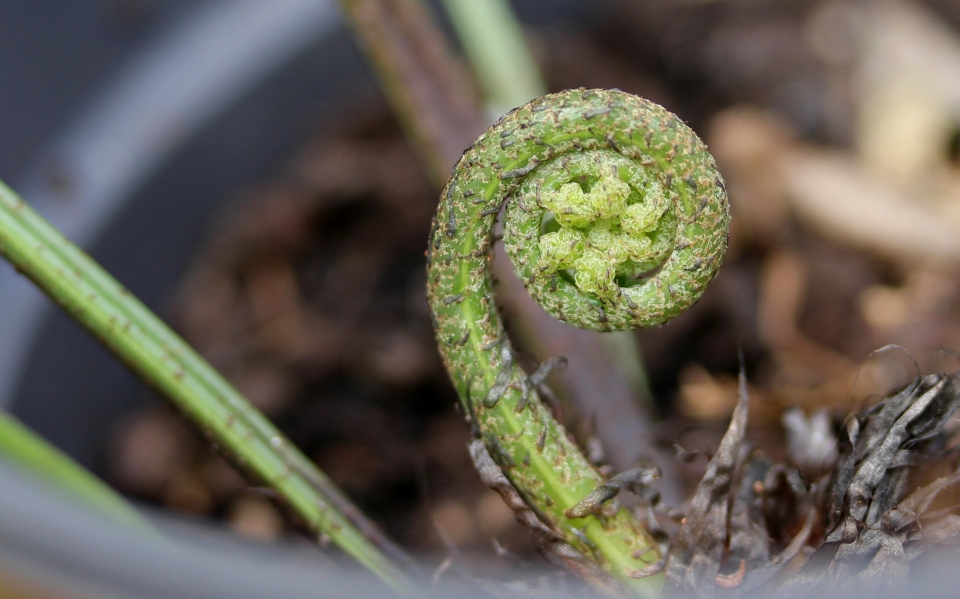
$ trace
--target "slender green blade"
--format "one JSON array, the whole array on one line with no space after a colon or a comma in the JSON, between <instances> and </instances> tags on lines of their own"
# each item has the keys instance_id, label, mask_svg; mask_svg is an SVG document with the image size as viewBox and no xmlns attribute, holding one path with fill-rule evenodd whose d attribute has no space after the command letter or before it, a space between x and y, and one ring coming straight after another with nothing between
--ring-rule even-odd
<instances>
[{"instance_id":1,"label":"slender green blade","mask_svg":"<svg viewBox=\"0 0 960 599\"><path fill-rule=\"evenodd\" d=\"M0 253L138 375L193 421L210 441L240 468L269 486L311 531L332 541L398 591L409 590L411 581L397 563L405 557L379 534L335 486L255 408L208 363L107 272L48 223L10 188L0 181Z\"/></svg>"}]
</instances>

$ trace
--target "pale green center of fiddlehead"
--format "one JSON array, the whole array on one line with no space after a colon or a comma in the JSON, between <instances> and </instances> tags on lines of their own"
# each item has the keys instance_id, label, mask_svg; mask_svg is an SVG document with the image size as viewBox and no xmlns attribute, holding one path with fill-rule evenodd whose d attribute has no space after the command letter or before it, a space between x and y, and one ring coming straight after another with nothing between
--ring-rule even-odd
<instances>
[{"instance_id":1,"label":"pale green center of fiddlehead","mask_svg":"<svg viewBox=\"0 0 960 599\"><path fill-rule=\"evenodd\" d=\"M725 229L708 226L726 215L720 211L723 191L714 173L704 167L700 155L684 164L682 157L627 155L624 147L601 147L565 153L537 165L515 188L504 218L504 243L514 265L532 295L550 314L577 326L599 330L620 330L661 324L696 301L715 271L725 242Z\"/></svg>"},{"instance_id":2,"label":"pale green center of fiddlehead","mask_svg":"<svg viewBox=\"0 0 960 599\"><path fill-rule=\"evenodd\" d=\"M613 303L620 294L620 288L634 284L669 252L671 238L667 235L655 235L663 213L668 207L661 187L655 180L637 189L621 178L616 158L605 156L603 152L590 152L575 156L576 161L597 173L596 180L574 181L562 184L556 189L542 192L539 202L560 229L542 233L539 242L540 254L539 267L542 273L551 274L566 270L570 271L578 290L593 294L604 303ZM625 165L620 165L628 176L630 169ZM544 226L550 228L549 219Z\"/></svg>"}]
</instances>

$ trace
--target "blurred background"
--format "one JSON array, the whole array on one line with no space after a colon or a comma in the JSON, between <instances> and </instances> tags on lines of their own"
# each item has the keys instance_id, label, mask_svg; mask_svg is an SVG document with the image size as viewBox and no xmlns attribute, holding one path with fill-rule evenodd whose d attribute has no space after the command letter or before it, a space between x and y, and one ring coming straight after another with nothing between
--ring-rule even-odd
<instances>
[{"instance_id":1,"label":"blurred background","mask_svg":"<svg viewBox=\"0 0 960 599\"><path fill-rule=\"evenodd\" d=\"M475 572L496 573L539 558L512 514L475 474L465 447L470 437L434 346L424 291L424 246L437 195L331 1L103 0L89 3L6 1L0 7L0 176L169 322L320 465L390 535L410 551L438 562L455 549L468 554ZM549 89L614 87L652 99L678 114L708 143L726 180L733 213L730 247L717 280L694 308L661 328L635 333L640 358L602 346L563 345L570 363L588 364L592 376L621 377L601 392L583 392L568 371L554 376L569 427L597 461L616 471L648 459L664 464L663 494L679 506L705 467L672 459L677 442L685 450L713 450L734 406L738 347L742 347L752 395L750 441L778 458L787 448L783 414L795 407L835 423L876 395L915 376L911 355L925 372L956 369L960 321L960 4L950 0L517 0L513 3ZM184 422L4 265L0 267L0 404L136 501L192 518L219 520L240 535L268 544L293 533L272 503L208 450ZM533 365L549 356L521 341L522 358ZM442 7L431 4L438 25L451 32ZM871 353L890 343L910 352ZM591 348L614 354L612 366Z\"/></svg>"}]
</instances>

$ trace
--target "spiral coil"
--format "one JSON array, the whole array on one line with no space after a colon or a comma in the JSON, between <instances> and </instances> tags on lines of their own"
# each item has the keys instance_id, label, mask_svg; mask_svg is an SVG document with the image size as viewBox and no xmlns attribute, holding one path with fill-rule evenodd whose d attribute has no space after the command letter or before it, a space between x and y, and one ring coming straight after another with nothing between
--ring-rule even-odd
<instances>
[{"instance_id":1,"label":"spiral coil","mask_svg":"<svg viewBox=\"0 0 960 599\"><path fill-rule=\"evenodd\" d=\"M715 274L727 245L729 213L723 181L703 143L689 127L661 106L620 91L579 89L543 96L505 115L465 152L444 190L430 236L428 255L428 292L438 344L466 412L504 474L545 523L578 550L593 556L614 578L628 578L650 561L653 543L625 510L570 519L563 513L602 483L604 478L587 461L541 402L516 363L493 300L489 268L495 221L503 208L504 243L514 267L533 297L553 316L579 327L602 331L631 329L661 324L694 304Z\"/></svg>"}]
</instances>

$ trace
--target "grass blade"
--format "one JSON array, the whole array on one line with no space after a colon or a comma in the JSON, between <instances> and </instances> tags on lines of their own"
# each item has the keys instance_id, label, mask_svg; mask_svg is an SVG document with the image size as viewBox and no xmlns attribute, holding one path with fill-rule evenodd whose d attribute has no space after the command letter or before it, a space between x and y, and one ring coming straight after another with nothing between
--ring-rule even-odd
<instances>
[{"instance_id":1,"label":"grass blade","mask_svg":"<svg viewBox=\"0 0 960 599\"><path fill-rule=\"evenodd\" d=\"M411 581L398 563L408 564L402 552L383 537L322 473L208 363L108 273L48 223L10 188L0 181L0 253L138 375L188 417L211 442L236 465L271 488L309 531L331 540L396 590L407 591Z\"/></svg>"}]
</instances>

